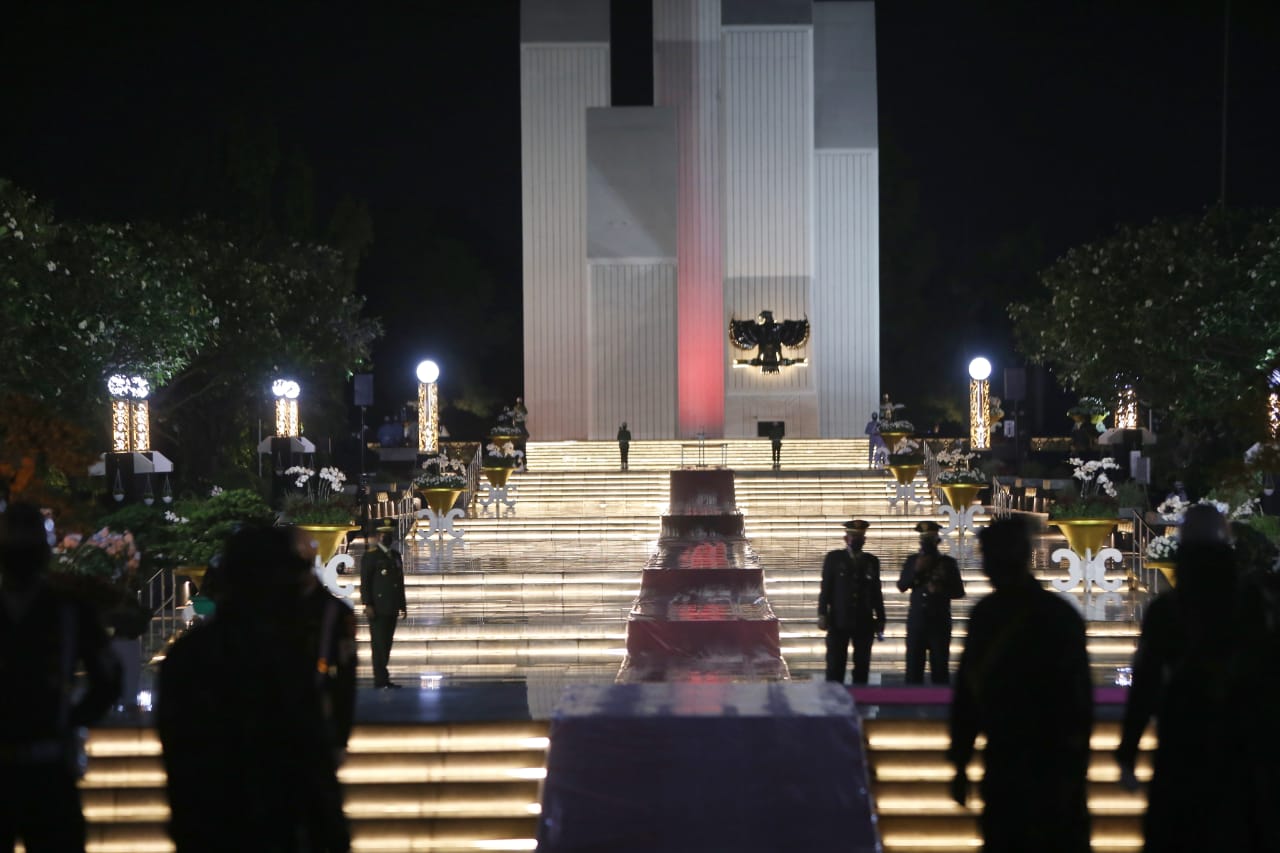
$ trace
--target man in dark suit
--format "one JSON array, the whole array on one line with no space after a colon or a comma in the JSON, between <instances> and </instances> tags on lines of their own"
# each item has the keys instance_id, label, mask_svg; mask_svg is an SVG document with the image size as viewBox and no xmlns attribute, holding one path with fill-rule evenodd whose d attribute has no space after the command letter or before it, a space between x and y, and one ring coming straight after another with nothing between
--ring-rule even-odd
<instances>
[{"instance_id":1,"label":"man in dark suit","mask_svg":"<svg viewBox=\"0 0 1280 853\"><path fill-rule=\"evenodd\" d=\"M853 642L853 684L866 684L869 676L871 650L875 634L884 632L885 612L878 557L862 551L869 523L862 520L853 520L844 524L846 548L829 551L823 562L818 608L818 626L827 633L826 680L843 683L849 644Z\"/></svg>"},{"instance_id":2,"label":"man in dark suit","mask_svg":"<svg viewBox=\"0 0 1280 853\"><path fill-rule=\"evenodd\" d=\"M361 599L370 628L371 650L375 688L396 688L401 686L390 681L388 666L390 652L398 618L408 617L404 585L403 563L400 553L392 548L395 541L395 524L388 519L377 528L379 540L376 546L368 551L361 560Z\"/></svg>"},{"instance_id":3,"label":"man in dark suit","mask_svg":"<svg viewBox=\"0 0 1280 853\"><path fill-rule=\"evenodd\" d=\"M926 653L929 658L932 684L949 684L949 647L952 631L951 600L963 597L965 592L958 564L953 558L939 553L940 527L935 521L918 522L915 529L920 535L920 551L906 558L897 585L899 592L910 592L910 602L907 620L906 652L906 684L923 684Z\"/></svg>"}]
</instances>

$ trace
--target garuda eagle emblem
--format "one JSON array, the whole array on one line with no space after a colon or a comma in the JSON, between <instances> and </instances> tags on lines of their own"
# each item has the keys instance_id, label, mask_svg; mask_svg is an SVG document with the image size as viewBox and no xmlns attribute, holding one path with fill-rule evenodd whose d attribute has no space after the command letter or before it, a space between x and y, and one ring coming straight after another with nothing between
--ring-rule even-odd
<instances>
[{"instance_id":1,"label":"garuda eagle emblem","mask_svg":"<svg viewBox=\"0 0 1280 853\"><path fill-rule=\"evenodd\" d=\"M749 359L734 359L734 366L759 366L762 373L780 373L780 367L807 364L807 358L784 358L781 353L782 347L794 349L805 345L809 335L809 320L785 320L779 323L774 320L772 311L764 310L752 321L731 319L729 325L729 337L733 345L744 350L758 349L756 356Z\"/></svg>"}]
</instances>

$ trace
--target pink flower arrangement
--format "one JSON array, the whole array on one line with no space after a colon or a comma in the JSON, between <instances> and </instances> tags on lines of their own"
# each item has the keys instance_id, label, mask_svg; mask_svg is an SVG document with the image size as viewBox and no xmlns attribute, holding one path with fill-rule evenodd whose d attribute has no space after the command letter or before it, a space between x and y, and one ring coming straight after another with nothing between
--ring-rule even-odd
<instances>
[{"instance_id":1,"label":"pink flower arrangement","mask_svg":"<svg viewBox=\"0 0 1280 853\"><path fill-rule=\"evenodd\" d=\"M141 555L130 532L115 533L104 527L86 539L79 533L67 534L53 551L60 570L103 577L113 582L128 584L135 576L140 565Z\"/></svg>"}]
</instances>

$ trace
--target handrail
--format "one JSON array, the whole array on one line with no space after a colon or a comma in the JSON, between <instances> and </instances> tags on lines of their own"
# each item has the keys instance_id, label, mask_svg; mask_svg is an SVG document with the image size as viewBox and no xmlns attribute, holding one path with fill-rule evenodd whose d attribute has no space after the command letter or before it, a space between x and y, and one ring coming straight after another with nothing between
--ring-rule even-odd
<instances>
[{"instance_id":1,"label":"handrail","mask_svg":"<svg viewBox=\"0 0 1280 853\"><path fill-rule=\"evenodd\" d=\"M1132 516L1134 531L1133 537L1135 550L1134 561L1135 566L1141 565L1139 577L1143 585L1152 593L1156 591L1155 577L1158 573L1157 569L1147 567L1146 549L1151 539L1158 535L1152 527L1148 525L1141 512L1133 511Z\"/></svg>"},{"instance_id":2,"label":"handrail","mask_svg":"<svg viewBox=\"0 0 1280 853\"><path fill-rule=\"evenodd\" d=\"M177 630L182 620L179 615L176 599L177 586L172 567L164 565L143 582L137 594L139 604L152 614L143 638L142 651L144 664L166 645Z\"/></svg>"}]
</instances>

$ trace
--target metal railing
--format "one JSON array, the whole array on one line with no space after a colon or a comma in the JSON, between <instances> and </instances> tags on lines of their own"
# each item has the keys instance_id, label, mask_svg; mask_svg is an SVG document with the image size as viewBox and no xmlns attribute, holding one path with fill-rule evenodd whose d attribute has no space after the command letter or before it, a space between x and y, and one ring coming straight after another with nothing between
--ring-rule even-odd
<instances>
[{"instance_id":1,"label":"metal railing","mask_svg":"<svg viewBox=\"0 0 1280 853\"><path fill-rule=\"evenodd\" d=\"M144 664L163 648L185 623L177 602L177 583L172 567L162 567L143 583L138 595L138 602L152 614L146 631L142 637L142 656Z\"/></svg>"}]
</instances>

